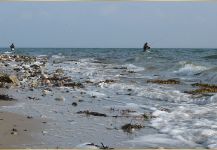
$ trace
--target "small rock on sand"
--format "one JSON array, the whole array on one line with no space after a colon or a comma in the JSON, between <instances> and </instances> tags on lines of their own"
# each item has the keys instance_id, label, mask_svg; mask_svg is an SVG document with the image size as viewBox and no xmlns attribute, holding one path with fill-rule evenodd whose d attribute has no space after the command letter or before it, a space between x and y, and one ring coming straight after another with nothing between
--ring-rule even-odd
<instances>
[{"instance_id":1,"label":"small rock on sand","mask_svg":"<svg viewBox=\"0 0 217 150\"><path fill-rule=\"evenodd\" d=\"M62 96L58 97L56 97L55 100L58 101L65 101L65 98Z\"/></svg>"}]
</instances>

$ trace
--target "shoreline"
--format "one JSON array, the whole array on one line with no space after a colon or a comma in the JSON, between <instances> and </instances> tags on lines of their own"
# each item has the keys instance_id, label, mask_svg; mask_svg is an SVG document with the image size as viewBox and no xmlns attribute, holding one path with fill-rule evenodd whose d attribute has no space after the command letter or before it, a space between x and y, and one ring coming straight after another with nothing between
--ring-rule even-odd
<instances>
[{"instance_id":1,"label":"shoreline","mask_svg":"<svg viewBox=\"0 0 217 150\"><path fill-rule=\"evenodd\" d=\"M202 120L196 116L201 115L197 110L201 109L209 115L214 114L199 104L207 104L216 99L215 93L217 85L210 84L206 82L199 82L201 78L196 74L204 70L209 70L208 66L191 63L189 68L189 63L177 60L176 65L172 70L166 68L163 72L157 69L162 65L156 67L152 65L142 66L131 63L125 63L130 57L135 56L135 61L145 59L150 57L139 57L133 54L117 63L115 58L112 62L103 59L104 55L98 58L68 57L60 53L57 54L52 52L53 55L38 55L34 57L22 55L0 55L0 66L1 64L0 79L1 86L0 93L0 101L3 100L2 105L8 105L0 109L3 111L8 111L16 114L2 113L8 120L4 123L11 126L7 130L7 138L10 140L5 140L2 147L18 147L43 148L47 147L60 148L86 148L89 146L96 148L107 148L105 147L118 148L128 147L135 148L156 148L160 147L169 148L181 148L206 147L202 144L198 143L198 139L191 135L203 136L204 132L207 132L207 127L201 131L196 131L193 129L199 125L195 123L192 127L179 121L190 122L191 116L195 122ZM193 138L190 144L176 137L183 136L183 138ZM188 135L184 134L184 129L176 134L176 128L187 129L190 131ZM14 130L19 133L10 135L14 128L13 123L21 124ZM190 75L186 74L180 76L180 73L186 73L186 68L192 70ZM16 136L20 136L24 140L17 143ZM165 127L169 127L172 131L161 132ZM45 119L42 124L46 125L44 130L39 122ZM212 140L212 136L208 136L205 140ZM209 120L208 124L214 123L215 120ZM27 131L22 127L30 127ZM174 118L179 118L181 113L181 121ZM208 143L207 146L211 147L212 143ZM195 80L188 80L195 76ZM214 111L215 113L215 105L212 105ZM204 124L199 124L202 129ZM188 117L182 118L183 114ZM175 132L175 136L170 136ZM181 78L188 76L190 78Z\"/></svg>"}]
</instances>

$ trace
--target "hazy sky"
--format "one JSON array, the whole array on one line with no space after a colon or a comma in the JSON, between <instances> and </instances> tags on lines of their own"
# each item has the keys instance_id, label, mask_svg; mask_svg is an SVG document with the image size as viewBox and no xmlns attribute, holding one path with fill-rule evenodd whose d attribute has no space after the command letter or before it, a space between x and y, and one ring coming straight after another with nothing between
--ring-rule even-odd
<instances>
[{"instance_id":1,"label":"hazy sky","mask_svg":"<svg viewBox=\"0 0 217 150\"><path fill-rule=\"evenodd\" d=\"M6 47L13 41L17 47L81 47L103 48L105 47L136 48L142 47L144 42L148 41L152 47L176 47L217 48L217 2L100 2L26 2L0 2L0 47Z\"/></svg>"}]
</instances>

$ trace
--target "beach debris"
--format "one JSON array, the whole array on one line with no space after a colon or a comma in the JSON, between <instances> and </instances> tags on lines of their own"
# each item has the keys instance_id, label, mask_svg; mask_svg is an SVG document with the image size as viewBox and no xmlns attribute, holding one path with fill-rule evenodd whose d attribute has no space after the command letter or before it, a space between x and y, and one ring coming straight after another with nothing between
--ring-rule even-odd
<instances>
[{"instance_id":1,"label":"beach debris","mask_svg":"<svg viewBox=\"0 0 217 150\"><path fill-rule=\"evenodd\" d=\"M107 117L107 115L102 113L95 112L91 112L87 110L85 111L78 111L77 114L84 114L88 116L90 115L94 116Z\"/></svg>"},{"instance_id":2,"label":"beach debris","mask_svg":"<svg viewBox=\"0 0 217 150\"><path fill-rule=\"evenodd\" d=\"M2 62L7 61L11 61L22 62L20 61L25 62L33 62L37 60L35 59L37 58L28 56L20 55L6 55L2 54L1 56L0 54L0 61Z\"/></svg>"},{"instance_id":3,"label":"beach debris","mask_svg":"<svg viewBox=\"0 0 217 150\"><path fill-rule=\"evenodd\" d=\"M39 100L39 98L35 97L28 96L28 99L33 100Z\"/></svg>"},{"instance_id":4,"label":"beach debris","mask_svg":"<svg viewBox=\"0 0 217 150\"><path fill-rule=\"evenodd\" d=\"M45 90L42 91L43 95L48 95L50 92L51 94L50 90L43 89Z\"/></svg>"},{"instance_id":5,"label":"beach debris","mask_svg":"<svg viewBox=\"0 0 217 150\"><path fill-rule=\"evenodd\" d=\"M18 134L18 130L15 128L14 127L11 131L11 135L17 135Z\"/></svg>"},{"instance_id":6,"label":"beach debris","mask_svg":"<svg viewBox=\"0 0 217 150\"><path fill-rule=\"evenodd\" d=\"M164 80L157 79L155 80L147 80L147 83L151 83L164 84L180 84L180 81L172 79Z\"/></svg>"},{"instance_id":7,"label":"beach debris","mask_svg":"<svg viewBox=\"0 0 217 150\"><path fill-rule=\"evenodd\" d=\"M58 101L65 101L65 98L62 96L58 97L56 97L55 100Z\"/></svg>"},{"instance_id":8,"label":"beach debris","mask_svg":"<svg viewBox=\"0 0 217 150\"><path fill-rule=\"evenodd\" d=\"M149 120L154 116L149 115L145 113L143 115L144 120Z\"/></svg>"},{"instance_id":9,"label":"beach debris","mask_svg":"<svg viewBox=\"0 0 217 150\"><path fill-rule=\"evenodd\" d=\"M86 80L85 83L92 83L90 84L95 83L89 80Z\"/></svg>"},{"instance_id":10,"label":"beach debris","mask_svg":"<svg viewBox=\"0 0 217 150\"><path fill-rule=\"evenodd\" d=\"M0 100L6 101L10 101L15 100L7 95L0 95Z\"/></svg>"},{"instance_id":11,"label":"beach debris","mask_svg":"<svg viewBox=\"0 0 217 150\"><path fill-rule=\"evenodd\" d=\"M190 91L183 91L186 93L194 95L199 94L213 93L217 93L217 89L216 88L212 89L214 88L201 88L199 89L198 89Z\"/></svg>"},{"instance_id":12,"label":"beach debris","mask_svg":"<svg viewBox=\"0 0 217 150\"><path fill-rule=\"evenodd\" d=\"M119 115L113 115L109 117L120 118L125 118L123 117L130 118L128 117L136 118L141 120L145 120L146 121L151 119L152 118L154 117L150 114L148 113L139 114L141 113L136 113L137 111L130 109L117 109L113 107L110 107L109 111L112 112L117 112L121 114ZM135 113L137 114L132 114Z\"/></svg>"},{"instance_id":13,"label":"beach debris","mask_svg":"<svg viewBox=\"0 0 217 150\"><path fill-rule=\"evenodd\" d=\"M48 133L47 131L42 131L43 136L44 135Z\"/></svg>"},{"instance_id":14,"label":"beach debris","mask_svg":"<svg viewBox=\"0 0 217 150\"><path fill-rule=\"evenodd\" d=\"M47 86L51 86L51 81L48 79L46 78L42 80L42 84Z\"/></svg>"},{"instance_id":15,"label":"beach debris","mask_svg":"<svg viewBox=\"0 0 217 150\"><path fill-rule=\"evenodd\" d=\"M36 81L32 81L29 86L32 88L37 88L38 86L38 82Z\"/></svg>"},{"instance_id":16,"label":"beach debris","mask_svg":"<svg viewBox=\"0 0 217 150\"><path fill-rule=\"evenodd\" d=\"M110 83L114 83L115 81L116 80L109 79L102 81L98 82L98 84L101 83L105 83L109 84Z\"/></svg>"},{"instance_id":17,"label":"beach debris","mask_svg":"<svg viewBox=\"0 0 217 150\"><path fill-rule=\"evenodd\" d=\"M192 86L195 86L200 88L195 90L189 91L183 91L186 93L194 95L201 94L213 93L217 93L217 85L202 83L194 83L196 84L192 84Z\"/></svg>"},{"instance_id":18,"label":"beach debris","mask_svg":"<svg viewBox=\"0 0 217 150\"><path fill-rule=\"evenodd\" d=\"M30 116L27 116L27 119L32 119L34 117Z\"/></svg>"},{"instance_id":19,"label":"beach debris","mask_svg":"<svg viewBox=\"0 0 217 150\"><path fill-rule=\"evenodd\" d=\"M55 71L57 74L64 74L64 73L63 69L60 68Z\"/></svg>"},{"instance_id":20,"label":"beach debris","mask_svg":"<svg viewBox=\"0 0 217 150\"><path fill-rule=\"evenodd\" d=\"M127 91L132 91L132 89L127 89Z\"/></svg>"},{"instance_id":21,"label":"beach debris","mask_svg":"<svg viewBox=\"0 0 217 150\"><path fill-rule=\"evenodd\" d=\"M127 67L121 66L120 67L116 66L117 67L113 67L113 69L127 69Z\"/></svg>"},{"instance_id":22,"label":"beach debris","mask_svg":"<svg viewBox=\"0 0 217 150\"><path fill-rule=\"evenodd\" d=\"M134 124L129 123L124 125L120 128L125 132L132 133L136 128L137 130L145 127L143 125L135 124Z\"/></svg>"},{"instance_id":23,"label":"beach debris","mask_svg":"<svg viewBox=\"0 0 217 150\"><path fill-rule=\"evenodd\" d=\"M40 69L40 66L36 64L34 64L30 66L32 69L36 70Z\"/></svg>"},{"instance_id":24,"label":"beach debris","mask_svg":"<svg viewBox=\"0 0 217 150\"><path fill-rule=\"evenodd\" d=\"M11 81L15 86L19 86L20 84L19 80L18 79L15 75L10 75L9 78Z\"/></svg>"},{"instance_id":25,"label":"beach debris","mask_svg":"<svg viewBox=\"0 0 217 150\"><path fill-rule=\"evenodd\" d=\"M200 83L194 83L196 84L191 84L192 86L196 86L206 88L216 88L217 90L217 85L212 84Z\"/></svg>"},{"instance_id":26,"label":"beach debris","mask_svg":"<svg viewBox=\"0 0 217 150\"><path fill-rule=\"evenodd\" d=\"M96 146L100 148L98 149L115 149L107 146L105 146L102 142L100 147L99 145Z\"/></svg>"},{"instance_id":27,"label":"beach debris","mask_svg":"<svg viewBox=\"0 0 217 150\"><path fill-rule=\"evenodd\" d=\"M5 83L12 83L13 82L10 77L10 76L4 73L0 73L0 82Z\"/></svg>"},{"instance_id":28,"label":"beach debris","mask_svg":"<svg viewBox=\"0 0 217 150\"><path fill-rule=\"evenodd\" d=\"M0 83L0 88L6 87L5 86L5 84L1 82Z\"/></svg>"},{"instance_id":29,"label":"beach debris","mask_svg":"<svg viewBox=\"0 0 217 150\"><path fill-rule=\"evenodd\" d=\"M72 106L77 106L78 105L75 101L74 103L73 101Z\"/></svg>"},{"instance_id":30,"label":"beach debris","mask_svg":"<svg viewBox=\"0 0 217 150\"><path fill-rule=\"evenodd\" d=\"M64 83L63 85L67 87L69 87L76 88L74 87L80 88L84 88L84 85L81 83L71 82L69 83Z\"/></svg>"},{"instance_id":31,"label":"beach debris","mask_svg":"<svg viewBox=\"0 0 217 150\"><path fill-rule=\"evenodd\" d=\"M75 147L78 148L84 149L82 148L89 149L115 149L107 146L105 146L102 142L101 145L99 145L92 143L84 143L82 144L81 144Z\"/></svg>"},{"instance_id":32,"label":"beach debris","mask_svg":"<svg viewBox=\"0 0 217 150\"><path fill-rule=\"evenodd\" d=\"M48 79L50 77L46 74L42 73L41 76L42 79Z\"/></svg>"},{"instance_id":33,"label":"beach debris","mask_svg":"<svg viewBox=\"0 0 217 150\"><path fill-rule=\"evenodd\" d=\"M135 71L129 70L128 73L137 73Z\"/></svg>"},{"instance_id":34,"label":"beach debris","mask_svg":"<svg viewBox=\"0 0 217 150\"><path fill-rule=\"evenodd\" d=\"M125 109L123 110L121 110L121 114L124 115L131 113L136 112L135 110Z\"/></svg>"},{"instance_id":35,"label":"beach debris","mask_svg":"<svg viewBox=\"0 0 217 150\"><path fill-rule=\"evenodd\" d=\"M160 111L170 112L170 109L162 107L160 107Z\"/></svg>"},{"instance_id":36,"label":"beach debris","mask_svg":"<svg viewBox=\"0 0 217 150\"><path fill-rule=\"evenodd\" d=\"M79 99L78 102L83 102L85 100Z\"/></svg>"}]
</instances>

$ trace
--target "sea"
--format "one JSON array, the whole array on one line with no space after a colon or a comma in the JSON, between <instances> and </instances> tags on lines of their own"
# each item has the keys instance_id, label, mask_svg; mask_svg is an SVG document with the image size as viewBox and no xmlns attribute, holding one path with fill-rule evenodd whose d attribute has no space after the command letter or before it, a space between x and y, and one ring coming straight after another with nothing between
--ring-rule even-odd
<instances>
[{"instance_id":1,"label":"sea","mask_svg":"<svg viewBox=\"0 0 217 150\"><path fill-rule=\"evenodd\" d=\"M50 72L59 68L63 69L65 74L71 77L73 81L79 82L84 84L85 88L76 88L60 87L52 89L52 94L43 97L40 90L36 91L22 91L18 93L13 93L18 99L17 103L11 106L1 106L0 110L15 112L19 114L28 115L37 118L47 118L47 128L43 132L43 136L35 135L43 139L39 143L31 145L25 145L35 148L53 148L57 147L64 148L84 148L91 143L98 145L102 143L107 146L114 148L158 148L162 147L167 148L217 148L217 93L212 93L193 95L186 92L194 90L198 88L191 85L196 83L217 84L217 49L165 48L154 48L144 53L142 49L136 48L24 48L17 48L15 52L16 54L40 57L48 57L48 62L46 65L46 71ZM126 124L138 124L144 126L144 128L136 129L129 133L122 130L122 126ZM77 114L78 111L84 111L87 110L107 114L109 117L91 116L86 116L81 114ZM154 79L165 80L172 79L180 81L180 84L159 84L147 82ZM124 110L128 110L129 117L111 117L119 114ZM28 94L35 95L41 99L37 101L27 100ZM146 120L136 117L145 113L145 114L152 116ZM56 101L54 97L63 96L65 101ZM112 83L101 82L99 81L114 80ZM77 103L77 106L72 106L73 101ZM6 51L3 47L0 51L2 53ZM86 81L92 81L88 84Z\"/></svg>"}]
</instances>

